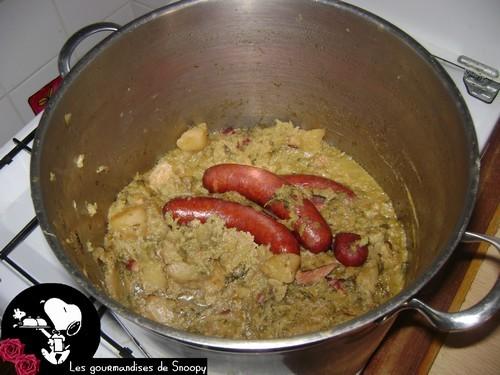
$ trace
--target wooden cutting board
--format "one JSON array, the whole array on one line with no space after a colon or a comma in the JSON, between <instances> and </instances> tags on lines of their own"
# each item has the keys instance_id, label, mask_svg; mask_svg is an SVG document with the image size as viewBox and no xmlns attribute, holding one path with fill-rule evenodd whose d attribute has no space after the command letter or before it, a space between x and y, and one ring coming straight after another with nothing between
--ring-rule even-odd
<instances>
[{"instance_id":1,"label":"wooden cutting board","mask_svg":"<svg viewBox=\"0 0 500 375\"><path fill-rule=\"evenodd\" d=\"M429 375L448 375L467 374L498 375L500 371L500 315L475 329L468 331L449 334L444 341L434 340L435 344L439 349L430 369ZM476 302L481 300L497 281L500 268L500 254L494 247L490 246L483 260L477 258L473 262L481 265L461 308L463 309L473 306ZM500 238L500 229L496 236Z\"/></svg>"},{"instance_id":2,"label":"wooden cutting board","mask_svg":"<svg viewBox=\"0 0 500 375\"><path fill-rule=\"evenodd\" d=\"M412 312L402 312L378 349L371 358L362 375L395 374L427 374L445 339L446 335L432 329L419 314ZM473 244L460 244L446 265L420 293L417 297L438 310L449 311L455 311L459 310L475 278L480 265L488 246ZM481 158L481 165L480 182L476 205L468 229L470 231L495 235L499 229L500 215L500 121L499 119ZM499 319L493 319L490 325L497 328Z\"/></svg>"}]
</instances>

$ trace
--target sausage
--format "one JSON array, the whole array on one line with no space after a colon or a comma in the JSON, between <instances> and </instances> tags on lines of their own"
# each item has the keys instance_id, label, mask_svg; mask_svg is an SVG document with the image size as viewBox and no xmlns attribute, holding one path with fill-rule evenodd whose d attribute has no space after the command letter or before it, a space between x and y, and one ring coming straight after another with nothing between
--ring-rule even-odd
<instances>
[{"instance_id":1,"label":"sausage","mask_svg":"<svg viewBox=\"0 0 500 375\"><path fill-rule=\"evenodd\" d=\"M289 183L296 186L300 186L306 188L329 189L336 192L340 192L345 193L348 197L353 198L356 196L352 190L345 186L335 181L321 176L302 174L293 174L289 175L281 175L280 177L287 181Z\"/></svg>"},{"instance_id":2,"label":"sausage","mask_svg":"<svg viewBox=\"0 0 500 375\"><path fill-rule=\"evenodd\" d=\"M312 202L306 199L303 199L302 206L298 206L296 212L298 219L293 225L294 229L297 233L302 244L313 253L317 253L327 251L330 247L332 240L332 236L330 228L328 224Z\"/></svg>"},{"instance_id":3,"label":"sausage","mask_svg":"<svg viewBox=\"0 0 500 375\"><path fill-rule=\"evenodd\" d=\"M354 267L358 267L364 264L368 256L368 246L364 245L363 246L355 245L355 242L360 240L361 238L358 234L346 232L336 233L334 244L333 247L334 254L337 260L345 266Z\"/></svg>"},{"instance_id":4,"label":"sausage","mask_svg":"<svg viewBox=\"0 0 500 375\"><path fill-rule=\"evenodd\" d=\"M203 186L211 192L221 193L229 191L236 191L250 200L255 202L264 207L273 197L276 190L286 184L285 181L273 173L264 169L251 166L235 164L219 164L209 168L204 172L203 179ZM288 212L280 212L277 216L289 215Z\"/></svg>"},{"instance_id":5,"label":"sausage","mask_svg":"<svg viewBox=\"0 0 500 375\"><path fill-rule=\"evenodd\" d=\"M252 166L233 164L220 164L208 168L203 175L203 186L211 193L221 193L229 191L235 191L273 212L279 219L290 219L290 213L282 201L272 201L276 190L289 183L277 175L264 169ZM298 234L300 241L304 247L315 253L325 251L331 246L332 236L329 226L314 205L309 200L304 199L301 205L297 205L296 214L298 218L293 224L294 231Z\"/></svg>"},{"instance_id":6,"label":"sausage","mask_svg":"<svg viewBox=\"0 0 500 375\"><path fill-rule=\"evenodd\" d=\"M270 245L270 250L274 253L287 253L300 254L300 249L299 244L292 233L283 225L268 215L245 205L216 198L204 197L190 197L186 198L175 198L166 203L163 208L163 213L171 213L173 217L181 224L185 224L196 219L203 223L212 215L216 215L222 218L227 228L234 228L238 230L248 232L254 236L255 242L259 244Z\"/></svg>"}]
</instances>

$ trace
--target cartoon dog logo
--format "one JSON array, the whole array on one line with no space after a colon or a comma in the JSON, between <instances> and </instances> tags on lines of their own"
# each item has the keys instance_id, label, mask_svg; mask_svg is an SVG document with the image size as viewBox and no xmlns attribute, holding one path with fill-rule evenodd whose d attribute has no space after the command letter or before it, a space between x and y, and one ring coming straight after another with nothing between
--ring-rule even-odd
<instances>
[{"instance_id":1,"label":"cartoon dog logo","mask_svg":"<svg viewBox=\"0 0 500 375\"><path fill-rule=\"evenodd\" d=\"M12 327L26 329L34 329L39 331L48 338L48 349L42 347L41 352L46 360L55 365L63 363L70 354L70 345L65 344L66 338L76 335L80 331L82 324L82 314L80 308L73 304L69 304L58 298L51 298L46 301L39 301L45 305L42 306L52 325L48 324L45 319L26 316L26 312L16 308L12 317L19 322Z\"/></svg>"}]
</instances>

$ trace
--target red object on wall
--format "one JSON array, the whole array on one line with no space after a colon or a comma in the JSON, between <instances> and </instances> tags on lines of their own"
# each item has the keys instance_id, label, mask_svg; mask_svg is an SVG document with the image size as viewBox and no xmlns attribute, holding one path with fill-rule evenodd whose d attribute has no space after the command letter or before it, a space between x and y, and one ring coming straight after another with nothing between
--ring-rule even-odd
<instances>
[{"instance_id":1,"label":"red object on wall","mask_svg":"<svg viewBox=\"0 0 500 375\"><path fill-rule=\"evenodd\" d=\"M28 98L28 102L35 115L43 110L47 104L47 103L50 98L57 90L60 86L62 82L62 77L58 76L38 91Z\"/></svg>"}]
</instances>

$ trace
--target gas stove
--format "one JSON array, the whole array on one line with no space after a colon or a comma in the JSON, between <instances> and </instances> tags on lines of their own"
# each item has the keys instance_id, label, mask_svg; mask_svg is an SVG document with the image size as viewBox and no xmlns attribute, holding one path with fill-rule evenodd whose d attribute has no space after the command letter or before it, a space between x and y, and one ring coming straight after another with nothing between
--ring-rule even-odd
<instances>
[{"instance_id":1,"label":"gas stove","mask_svg":"<svg viewBox=\"0 0 500 375\"><path fill-rule=\"evenodd\" d=\"M29 173L32 138L42 115L38 115L19 132L16 137L0 148L0 243L0 317L13 298L20 292L33 284L42 283L62 283L81 289L60 264L47 244L36 219L30 193ZM468 78L480 75L482 79L491 79L485 83L490 84L494 89L498 74L493 68L488 69L488 65L500 66L500 56L493 56L491 61L484 61L484 55L477 56L462 49L453 52L453 38L461 38L459 42L466 45L463 36L451 35L452 40L449 44L443 43L442 35L433 37L432 27L422 29L418 23L423 15L414 14L418 10L425 13L432 5L434 14L441 12L442 17L450 11L441 9L434 3L427 6L424 0L411 14L396 1L385 0L376 2L359 0L351 3L364 7L397 25L414 37L430 51L442 65L456 84L464 98L473 118L480 149L484 148L500 114L500 95L489 104L483 101L491 91L481 92L474 82L466 84ZM95 357L169 357L182 356L183 353L173 353L157 342L157 338L149 333L119 317L105 307L94 301L96 307L101 317L101 342ZM453 1L454 8L462 6L461 20L466 27L468 14L464 14L463 4ZM493 39L480 39L485 50ZM468 41L473 45L479 38L471 33ZM272 369L276 373L286 372L284 369ZM499 35L500 29L497 22L495 35ZM483 12L487 13L493 11L486 6ZM473 97L469 92L477 94L481 98ZM482 11L476 6L475 11Z\"/></svg>"}]
</instances>

